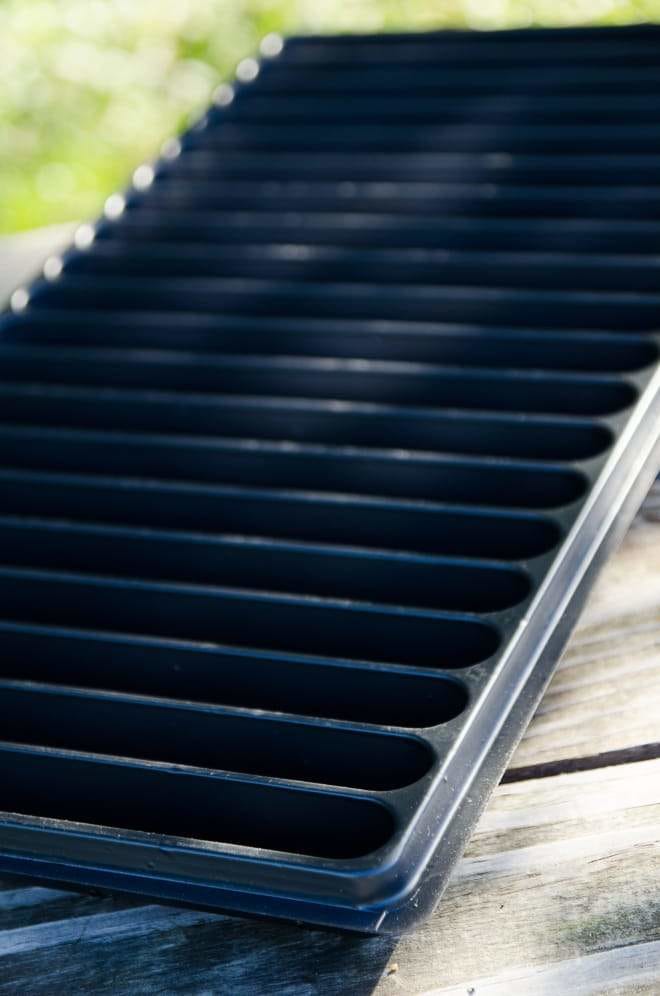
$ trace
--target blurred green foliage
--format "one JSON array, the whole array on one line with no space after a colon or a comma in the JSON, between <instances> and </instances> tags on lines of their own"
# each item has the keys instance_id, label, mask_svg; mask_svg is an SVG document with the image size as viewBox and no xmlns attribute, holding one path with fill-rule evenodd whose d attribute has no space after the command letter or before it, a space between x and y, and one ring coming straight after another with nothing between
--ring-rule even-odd
<instances>
[{"instance_id":1,"label":"blurred green foliage","mask_svg":"<svg viewBox=\"0 0 660 996\"><path fill-rule=\"evenodd\" d=\"M12 231L96 214L108 193L124 184L132 168L157 150L164 138L184 128L208 101L214 87L233 72L237 61L256 51L259 39L269 32L352 31L452 27L484 29L526 25L609 24L660 20L660 0L442 0L159 0L0 0L0 231Z\"/></svg>"}]
</instances>

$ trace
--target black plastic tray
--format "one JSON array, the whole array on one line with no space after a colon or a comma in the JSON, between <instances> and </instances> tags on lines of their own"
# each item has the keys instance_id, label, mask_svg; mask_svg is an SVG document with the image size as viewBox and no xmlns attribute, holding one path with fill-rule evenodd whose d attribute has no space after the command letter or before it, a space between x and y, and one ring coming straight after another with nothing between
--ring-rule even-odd
<instances>
[{"instance_id":1,"label":"black plastic tray","mask_svg":"<svg viewBox=\"0 0 660 996\"><path fill-rule=\"evenodd\" d=\"M621 537L658 468L659 411L660 75L658 30L632 29L315 38L264 41L267 59L241 63L235 88L220 87L214 109L108 204L102 221L80 229L73 249L46 264L43 279L14 293L0 341L0 773L0 868L38 878L147 894L163 900L370 932L410 929L431 911L481 810L537 704L601 561Z\"/></svg>"}]
</instances>

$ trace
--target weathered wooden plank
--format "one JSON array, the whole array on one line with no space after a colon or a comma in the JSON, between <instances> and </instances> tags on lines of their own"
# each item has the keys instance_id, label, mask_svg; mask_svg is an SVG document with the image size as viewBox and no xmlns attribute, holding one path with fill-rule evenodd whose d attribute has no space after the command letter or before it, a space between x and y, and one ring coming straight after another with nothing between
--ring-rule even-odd
<instances>
[{"instance_id":1,"label":"weathered wooden plank","mask_svg":"<svg viewBox=\"0 0 660 996\"><path fill-rule=\"evenodd\" d=\"M455 986L458 992L487 983L509 993L563 993L560 983L574 972L586 980L580 992L625 992L629 981L643 990L647 977L660 976L660 922L660 759L641 763L499 786L436 915L418 932L395 943L382 938L360 938L151 906L75 917L0 934L0 993L13 993L22 989L36 995L54 992L109 994L149 993L316 994L416 994ZM585 960L605 950L614 956L602 963L620 983L619 988L585 989L601 962ZM638 961L627 960L621 949L644 945Z\"/></svg>"},{"instance_id":2,"label":"weathered wooden plank","mask_svg":"<svg viewBox=\"0 0 660 996\"><path fill-rule=\"evenodd\" d=\"M9 889L0 891L0 913L41 904L59 899L63 897L67 898L70 894L62 890L39 887Z\"/></svg>"},{"instance_id":3,"label":"weathered wooden plank","mask_svg":"<svg viewBox=\"0 0 660 996\"><path fill-rule=\"evenodd\" d=\"M591 593L582 615L577 631L602 625L609 625L657 608L660 602L660 483L656 482L651 489L620 547L608 562Z\"/></svg>"},{"instance_id":4,"label":"weathered wooden plank","mask_svg":"<svg viewBox=\"0 0 660 996\"><path fill-rule=\"evenodd\" d=\"M658 968L660 961L660 942L649 942L568 960L557 964L514 969L499 976L474 980L466 992L487 996L511 996L516 993L543 996L555 996L569 993L573 996L622 996L634 994L657 996L659 983ZM462 985L428 991L424 996L465 996L466 988Z\"/></svg>"},{"instance_id":5,"label":"weathered wooden plank","mask_svg":"<svg viewBox=\"0 0 660 996\"><path fill-rule=\"evenodd\" d=\"M96 912L86 916L70 917L29 927L9 930L2 933L1 955L5 957L80 942L83 938L87 944L100 940L105 944L155 935L160 933L204 923L216 923L219 919L214 914L183 910L155 905L148 905L126 910L115 910L108 914Z\"/></svg>"},{"instance_id":6,"label":"weathered wooden plank","mask_svg":"<svg viewBox=\"0 0 660 996\"><path fill-rule=\"evenodd\" d=\"M415 993L452 984L477 987L473 980L516 968L544 965L627 945L643 943L660 938L660 827L656 824L660 813L660 760L499 787L436 916L417 935L402 940L393 956L398 963L403 991ZM416 962L425 953L423 968ZM655 964L660 981L660 958Z\"/></svg>"},{"instance_id":7,"label":"weathered wooden plank","mask_svg":"<svg viewBox=\"0 0 660 996\"><path fill-rule=\"evenodd\" d=\"M144 899L137 897L114 897L109 895L89 894L63 890L21 885L12 890L0 891L0 952L4 952L8 931L18 931L42 924L63 921L107 912L115 913L120 910L144 905Z\"/></svg>"},{"instance_id":8,"label":"weathered wooden plank","mask_svg":"<svg viewBox=\"0 0 660 996\"><path fill-rule=\"evenodd\" d=\"M656 485L619 550L607 565L592 593L579 624L538 711L512 759L509 777L517 771L527 777L542 773L534 766L547 766L551 771L562 770L558 762L581 758L597 758L601 754L653 745L656 749L645 753L660 756L660 521L660 488ZM613 763L618 758L612 756L601 759L603 763Z\"/></svg>"}]
</instances>

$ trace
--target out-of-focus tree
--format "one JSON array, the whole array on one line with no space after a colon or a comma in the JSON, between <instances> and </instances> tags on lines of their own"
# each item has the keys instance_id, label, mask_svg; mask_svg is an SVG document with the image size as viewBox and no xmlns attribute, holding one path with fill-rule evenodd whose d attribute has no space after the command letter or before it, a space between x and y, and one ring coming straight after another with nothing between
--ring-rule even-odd
<instances>
[{"instance_id":1,"label":"out-of-focus tree","mask_svg":"<svg viewBox=\"0 0 660 996\"><path fill-rule=\"evenodd\" d=\"M106 194L124 183L133 166L154 153L164 138L185 127L207 102L217 82L231 75L238 60L256 50L259 38L270 32L348 31L464 27L482 29L543 24L614 23L660 19L660 0L636 3L629 0L343 0L51 0L0 0L0 231L10 231L96 214Z\"/></svg>"}]
</instances>

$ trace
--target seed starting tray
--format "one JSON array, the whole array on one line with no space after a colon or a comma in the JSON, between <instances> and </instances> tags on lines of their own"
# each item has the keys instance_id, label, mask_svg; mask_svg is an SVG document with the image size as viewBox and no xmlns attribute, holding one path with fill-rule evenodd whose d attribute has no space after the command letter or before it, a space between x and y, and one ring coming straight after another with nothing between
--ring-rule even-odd
<instances>
[{"instance_id":1,"label":"seed starting tray","mask_svg":"<svg viewBox=\"0 0 660 996\"><path fill-rule=\"evenodd\" d=\"M41 879L143 893L161 900L368 932L402 932L428 915L542 693L600 564L624 532L658 468L660 211L660 32L651 28L475 33L265 39L262 62L247 59L198 124L137 172L130 190L109 199L103 219L78 231L72 249L46 263L43 278L16 293L1 323L0 442L0 869Z\"/></svg>"}]
</instances>

